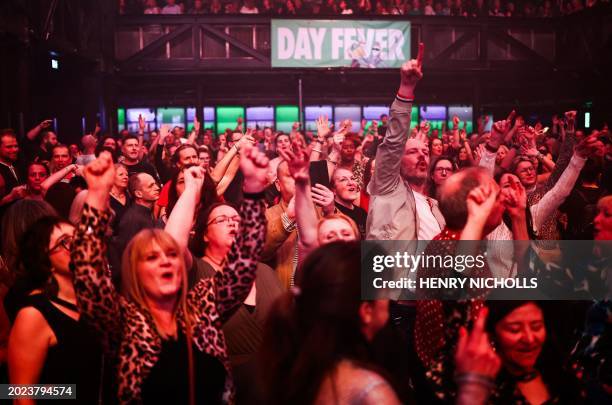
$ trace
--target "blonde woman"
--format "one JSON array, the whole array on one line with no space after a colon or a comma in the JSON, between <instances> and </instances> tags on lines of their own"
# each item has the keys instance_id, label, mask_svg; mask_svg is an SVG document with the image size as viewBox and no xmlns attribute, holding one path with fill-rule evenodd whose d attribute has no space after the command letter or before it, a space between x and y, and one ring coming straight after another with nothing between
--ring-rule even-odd
<instances>
[{"instance_id":1,"label":"blonde woman","mask_svg":"<svg viewBox=\"0 0 612 405\"><path fill-rule=\"evenodd\" d=\"M334 202L333 193L329 196L318 191L316 197L313 198L309 173L309 153L299 145L294 144L293 151L284 151L280 153L288 164L289 171L295 182L295 209L299 240L299 249L298 262L302 262L310 252L323 245L337 241L354 241L360 239L360 234L357 226L353 220L341 213L333 213ZM320 217L314 203L320 206L325 217ZM316 185L315 190L321 190Z\"/></svg>"},{"instance_id":2,"label":"blonde woman","mask_svg":"<svg viewBox=\"0 0 612 405\"><path fill-rule=\"evenodd\" d=\"M75 275L75 287L80 309L102 337L106 348L117 360L118 399L120 403L209 403L233 402L233 387L221 324L231 316L250 291L265 233L263 194L268 158L251 148L241 155L241 168L245 175L244 189L245 198L240 210L242 216L241 229L223 270L211 278L200 280L191 291L187 291L186 257L191 262L184 240L176 240L171 235L183 220L183 213L194 209L203 180L201 171L189 169L184 191L166 227L169 232L158 230L145 230L136 235L128 245L123 256L121 295L116 291L111 281L105 256L106 244L104 237L110 218L108 207L109 192L115 180L115 171L110 154L105 152L86 168L85 175L89 188L81 219L76 231L72 259Z\"/></svg>"}]
</instances>

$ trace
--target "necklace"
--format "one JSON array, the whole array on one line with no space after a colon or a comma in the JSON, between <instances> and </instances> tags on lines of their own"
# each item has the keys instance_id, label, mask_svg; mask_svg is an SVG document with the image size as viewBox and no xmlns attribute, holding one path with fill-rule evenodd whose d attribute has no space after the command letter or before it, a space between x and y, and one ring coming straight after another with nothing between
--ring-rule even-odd
<instances>
[{"instance_id":1,"label":"necklace","mask_svg":"<svg viewBox=\"0 0 612 405\"><path fill-rule=\"evenodd\" d=\"M110 195L118 201L121 202L125 201L126 197L125 194L121 195L118 195L112 192L109 192Z\"/></svg>"},{"instance_id":2,"label":"necklace","mask_svg":"<svg viewBox=\"0 0 612 405\"><path fill-rule=\"evenodd\" d=\"M223 267L223 262L224 264L225 259L220 260L222 261L217 261L214 259L209 255L205 254L205 256L204 257L209 259L210 263L211 262L218 267L221 268Z\"/></svg>"},{"instance_id":3,"label":"necklace","mask_svg":"<svg viewBox=\"0 0 612 405\"><path fill-rule=\"evenodd\" d=\"M64 307L76 312L79 312L77 305L62 299L56 296L57 297L50 297L50 300Z\"/></svg>"}]
</instances>

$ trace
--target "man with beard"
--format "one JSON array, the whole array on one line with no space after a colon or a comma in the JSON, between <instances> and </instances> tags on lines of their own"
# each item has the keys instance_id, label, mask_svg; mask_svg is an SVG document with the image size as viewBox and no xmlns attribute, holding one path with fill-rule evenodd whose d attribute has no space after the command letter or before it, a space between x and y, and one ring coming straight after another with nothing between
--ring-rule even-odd
<instances>
[{"instance_id":1,"label":"man with beard","mask_svg":"<svg viewBox=\"0 0 612 405\"><path fill-rule=\"evenodd\" d=\"M401 83L397 96L390 109L391 116L384 141L378 148L376 156L376 166L368 191L371 197L366 231L367 239L388 240L429 240L439 233L445 224L444 219L438 208L437 200L426 196L426 181L428 177L429 159L429 150L426 137L421 137L408 139L414 87L422 77L421 67L424 49L424 45L420 44L417 60L406 62L401 69Z\"/></svg>"},{"instance_id":2,"label":"man with beard","mask_svg":"<svg viewBox=\"0 0 612 405\"><path fill-rule=\"evenodd\" d=\"M19 186L23 183L15 166L18 158L19 147L15 133L12 129L5 129L0 131L0 206L10 203L17 199L22 198L25 194L25 186Z\"/></svg>"},{"instance_id":3,"label":"man with beard","mask_svg":"<svg viewBox=\"0 0 612 405\"><path fill-rule=\"evenodd\" d=\"M44 120L28 132L23 140L23 150L24 156L27 162L36 160L39 161L49 161L51 157L52 148L58 144L58 139L56 134L50 129L53 122L52 120Z\"/></svg>"}]
</instances>

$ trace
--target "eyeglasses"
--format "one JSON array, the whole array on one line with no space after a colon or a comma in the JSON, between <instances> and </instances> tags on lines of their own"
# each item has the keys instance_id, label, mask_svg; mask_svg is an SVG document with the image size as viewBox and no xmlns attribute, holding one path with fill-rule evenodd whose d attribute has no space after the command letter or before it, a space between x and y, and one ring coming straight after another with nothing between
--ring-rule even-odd
<instances>
[{"instance_id":1,"label":"eyeglasses","mask_svg":"<svg viewBox=\"0 0 612 405\"><path fill-rule=\"evenodd\" d=\"M64 248L66 250L70 252L73 241L73 236L67 235L62 235L64 236L60 237L56 244L49 251L50 254L53 254L57 252L60 248Z\"/></svg>"},{"instance_id":2,"label":"eyeglasses","mask_svg":"<svg viewBox=\"0 0 612 405\"><path fill-rule=\"evenodd\" d=\"M221 215L211 220L208 224L208 225L215 224L227 223L231 221L232 222L237 224L240 225L241 221L241 217L238 215L233 216L229 217L224 215Z\"/></svg>"},{"instance_id":3,"label":"eyeglasses","mask_svg":"<svg viewBox=\"0 0 612 405\"><path fill-rule=\"evenodd\" d=\"M520 170L519 173L524 174L530 173L531 172L535 172L535 168L530 166L531 167L527 167Z\"/></svg>"},{"instance_id":4,"label":"eyeglasses","mask_svg":"<svg viewBox=\"0 0 612 405\"><path fill-rule=\"evenodd\" d=\"M453 169L451 168L439 167L434 169L435 172L440 173L446 172L449 173L453 172Z\"/></svg>"}]
</instances>

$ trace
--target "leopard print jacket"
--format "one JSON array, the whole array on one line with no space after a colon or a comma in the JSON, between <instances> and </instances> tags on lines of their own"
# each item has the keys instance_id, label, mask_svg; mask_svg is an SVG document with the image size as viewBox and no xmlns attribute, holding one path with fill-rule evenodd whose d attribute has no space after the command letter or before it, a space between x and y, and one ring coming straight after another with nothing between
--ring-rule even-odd
<instances>
[{"instance_id":1,"label":"leopard print jacket","mask_svg":"<svg viewBox=\"0 0 612 405\"><path fill-rule=\"evenodd\" d=\"M108 353L117 360L118 372L118 399L121 404L140 403L142 383L158 360L161 349L162 341L149 311L119 295L112 283L106 256L107 243L105 237L110 218L110 213L100 211L85 204L80 222L76 230L71 257L71 264L74 274L74 285L81 314L98 332ZM241 229L231 250L224 270L213 277L200 280L187 295L187 304L193 316L191 320L193 341L198 349L217 358L224 364L226 371L226 380L223 399L226 403L234 403L234 392L225 340L221 327L247 297L255 277L256 269L265 236L265 207L263 201L244 199L240 210L242 217ZM185 332L184 314L180 311L177 315L179 327Z\"/></svg>"}]
</instances>

